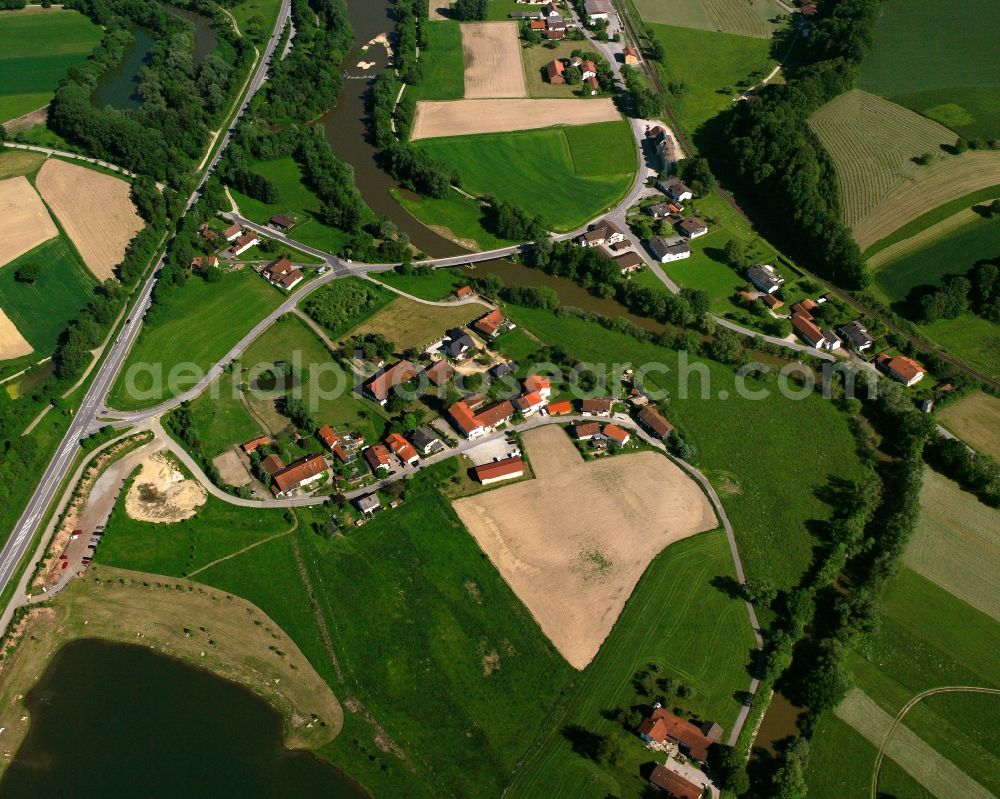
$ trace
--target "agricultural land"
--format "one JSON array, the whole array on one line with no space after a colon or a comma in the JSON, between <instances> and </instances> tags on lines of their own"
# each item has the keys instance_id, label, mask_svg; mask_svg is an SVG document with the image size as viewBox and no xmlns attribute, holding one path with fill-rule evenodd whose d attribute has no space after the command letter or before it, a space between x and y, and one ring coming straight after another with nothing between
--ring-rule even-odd
<instances>
[{"instance_id":1,"label":"agricultural land","mask_svg":"<svg viewBox=\"0 0 1000 799\"><path fill-rule=\"evenodd\" d=\"M677 27L739 35L748 37L769 38L779 26L784 10L778 3L768 0L748 4L737 0L679 0L679 2L665 3L658 0L633 0L641 17L648 22Z\"/></svg>"},{"instance_id":2,"label":"agricultural land","mask_svg":"<svg viewBox=\"0 0 1000 799\"><path fill-rule=\"evenodd\" d=\"M59 8L45 9L35 6L29 6L21 10L0 12L0 38L4 43L3 51L0 55L0 125L44 106L50 101L57 84L73 66L84 61L101 38L103 30L78 11Z\"/></svg>"},{"instance_id":3,"label":"agricultural land","mask_svg":"<svg viewBox=\"0 0 1000 799\"><path fill-rule=\"evenodd\" d=\"M972 394L946 407L938 416L941 423L976 449L995 458L1000 460L1000 399L980 391Z\"/></svg>"}]
</instances>

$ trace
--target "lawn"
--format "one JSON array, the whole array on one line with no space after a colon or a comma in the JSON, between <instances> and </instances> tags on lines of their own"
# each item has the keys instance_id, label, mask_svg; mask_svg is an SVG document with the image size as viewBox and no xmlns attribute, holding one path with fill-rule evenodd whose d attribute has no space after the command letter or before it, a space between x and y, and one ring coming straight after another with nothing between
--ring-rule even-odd
<instances>
[{"instance_id":1,"label":"lawn","mask_svg":"<svg viewBox=\"0 0 1000 799\"><path fill-rule=\"evenodd\" d=\"M463 325L484 314L487 309L479 305L435 306L420 303L398 295L388 305L354 329L346 337L370 332L380 333L395 345L396 352L400 353L411 347L421 348L430 343L443 337L447 329Z\"/></svg>"},{"instance_id":2,"label":"lawn","mask_svg":"<svg viewBox=\"0 0 1000 799\"><path fill-rule=\"evenodd\" d=\"M45 354L53 349L59 336L68 323L91 298L97 281L83 264L76 252L63 236L57 236L0 268L0 306L37 353ZM25 263L36 263L40 270L38 279L32 284L16 281L15 274L19 266Z\"/></svg>"},{"instance_id":3,"label":"lawn","mask_svg":"<svg viewBox=\"0 0 1000 799\"><path fill-rule=\"evenodd\" d=\"M27 175L37 171L47 157L43 154L36 152L20 150L5 150L0 153L0 180L16 176Z\"/></svg>"},{"instance_id":4,"label":"lawn","mask_svg":"<svg viewBox=\"0 0 1000 799\"><path fill-rule=\"evenodd\" d=\"M78 11L56 9L41 11L34 9L17 12L0 12L0 38L4 43L0 58L0 124L46 105L50 101L58 83L72 67L84 61L102 37L103 30Z\"/></svg>"},{"instance_id":5,"label":"lawn","mask_svg":"<svg viewBox=\"0 0 1000 799\"><path fill-rule=\"evenodd\" d=\"M667 4L660 0L634 0L635 7L644 21L686 28L691 28L714 32L718 31L750 37L769 38L780 24L774 20L785 12L777 3L769 0L749 4L741 0L675 0Z\"/></svg>"},{"instance_id":6,"label":"lawn","mask_svg":"<svg viewBox=\"0 0 1000 799\"><path fill-rule=\"evenodd\" d=\"M646 784L638 778L639 766L651 760L651 754L627 724L616 718L617 713L651 701L632 686L631 677L652 662L660 675L691 686L695 691L689 700L670 698L703 718L718 721L728 733L739 709L735 696L746 689L749 680L747 666L754 645L745 608L715 583L734 577L733 565L723 531L712 531L671 545L651 563L598 655L577 681L578 686L564 702L506 793L511 796L600 796L645 797ZM622 753L616 766L595 762L575 751L567 731L572 728L619 741Z\"/></svg>"},{"instance_id":7,"label":"lawn","mask_svg":"<svg viewBox=\"0 0 1000 799\"><path fill-rule=\"evenodd\" d=\"M443 160L460 173L464 190L480 195L491 194L516 204L531 214L541 214L554 231L571 230L612 207L629 189L636 171L638 157L630 128L624 121L581 126L552 128L522 132L439 138L422 141L417 145L433 157Z\"/></svg>"},{"instance_id":8,"label":"lawn","mask_svg":"<svg viewBox=\"0 0 1000 799\"><path fill-rule=\"evenodd\" d=\"M939 285L946 274L965 274L980 260L996 257L1000 252L1000 218L986 219L974 214L968 223L905 255L880 266L874 274L875 281L890 299L896 301L903 300L914 287L927 284Z\"/></svg>"},{"instance_id":9,"label":"lawn","mask_svg":"<svg viewBox=\"0 0 1000 799\"><path fill-rule=\"evenodd\" d=\"M403 207L406 211L435 232L467 249L475 251L497 249L516 243L510 240L502 239L483 229L484 212L478 200L469 199L455 191L449 192L446 197L439 199L420 197L410 194L404 195L396 190L391 190L392 195Z\"/></svg>"},{"instance_id":10,"label":"lawn","mask_svg":"<svg viewBox=\"0 0 1000 799\"><path fill-rule=\"evenodd\" d=\"M460 99L464 97L464 63L460 24L453 21L436 21L435 23L422 25L422 30L425 34L426 46L421 48L420 59L422 74L420 82L406 89L413 100L439 100Z\"/></svg>"},{"instance_id":11,"label":"lawn","mask_svg":"<svg viewBox=\"0 0 1000 799\"><path fill-rule=\"evenodd\" d=\"M522 57L529 97L548 98L570 98L579 96L580 85L556 84L549 83L543 75L546 65L554 59L569 59L573 50L582 50L589 53L597 53L592 44L586 41L563 40L555 42L556 46L552 48L539 44L522 49ZM582 94L586 98L592 95Z\"/></svg>"},{"instance_id":12,"label":"lawn","mask_svg":"<svg viewBox=\"0 0 1000 799\"><path fill-rule=\"evenodd\" d=\"M262 35L262 39L266 40L270 35L276 21L281 4L279 0L245 0L229 8L241 31L247 33L250 21L259 18Z\"/></svg>"},{"instance_id":13,"label":"lawn","mask_svg":"<svg viewBox=\"0 0 1000 799\"><path fill-rule=\"evenodd\" d=\"M661 365L668 371L650 371L646 383L667 389L670 394L669 419L698 450L696 463L714 483L733 524L747 574L768 579L778 588L795 587L812 559L817 540L811 531L812 523L829 518L832 509L818 497L833 478L852 479L861 476L847 419L829 402L812 393L799 401L781 395L770 382L762 385L770 390L768 397L754 401L735 392L732 369L704 360L708 377L704 382L691 371L681 380L677 352L650 344L640 344L630 337L579 319L559 318L547 312L510 306L508 310L515 320L550 345L559 345L578 361L601 364L623 363ZM803 445L802 430L808 430L808 446ZM709 394L702 400L701 385ZM747 385L758 387L753 379Z\"/></svg>"},{"instance_id":14,"label":"lawn","mask_svg":"<svg viewBox=\"0 0 1000 799\"><path fill-rule=\"evenodd\" d=\"M435 269L428 275L402 275L394 271L373 273L372 277L394 288L425 300L438 301L453 298L454 289L468 284L469 275L457 269L442 268Z\"/></svg>"},{"instance_id":15,"label":"lawn","mask_svg":"<svg viewBox=\"0 0 1000 799\"><path fill-rule=\"evenodd\" d=\"M1000 460L1000 398L978 391L948 406L938 414L938 421L961 438L972 447L995 458Z\"/></svg>"},{"instance_id":16,"label":"lawn","mask_svg":"<svg viewBox=\"0 0 1000 799\"><path fill-rule=\"evenodd\" d=\"M670 81L685 84L684 93L671 104L684 128L692 134L705 122L730 106L734 98L739 92L737 85L756 71L765 76L777 63L770 57L770 40L652 23L649 27L665 49L665 71Z\"/></svg>"},{"instance_id":17,"label":"lawn","mask_svg":"<svg viewBox=\"0 0 1000 799\"><path fill-rule=\"evenodd\" d=\"M919 327L926 338L953 355L993 377L1000 377L1000 326L973 314L965 314L954 319L943 319Z\"/></svg>"},{"instance_id":18,"label":"lawn","mask_svg":"<svg viewBox=\"0 0 1000 799\"><path fill-rule=\"evenodd\" d=\"M233 446L259 436L264 432L260 423L254 419L236 394L228 377L224 375L190 403L190 412L194 423L193 427L201 443L201 451L211 459Z\"/></svg>"},{"instance_id":19,"label":"lawn","mask_svg":"<svg viewBox=\"0 0 1000 799\"><path fill-rule=\"evenodd\" d=\"M942 16L940 4L934 0L887 0L877 25L874 45L863 63L859 81L862 88L882 95L922 113L939 119L966 137L989 137L1000 134L1000 53L995 45L1000 33L1000 17L992 0L962 0L951 5L952 13ZM915 52L922 53L922 69L912 70L912 57Z\"/></svg>"},{"instance_id":20,"label":"lawn","mask_svg":"<svg viewBox=\"0 0 1000 799\"><path fill-rule=\"evenodd\" d=\"M151 406L189 388L263 317L281 302L281 295L250 269L225 274L220 282L208 283L198 278L191 278L182 286L169 293L161 305L154 306L146 318L143 328L109 397L111 407L128 410ZM176 368L176 380L167 379Z\"/></svg>"},{"instance_id":21,"label":"lawn","mask_svg":"<svg viewBox=\"0 0 1000 799\"><path fill-rule=\"evenodd\" d=\"M299 164L290 156L277 159L254 162L251 166L251 170L272 181L278 190L279 199L274 203L265 203L242 194L234 189L229 189L240 208L241 213L252 220L265 225L274 214L287 214L298 220L298 224L288 233L291 238L327 252L337 253L350 241L350 234L323 224L314 218L322 203L302 182L302 175Z\"/></svg>"}]
</instances>

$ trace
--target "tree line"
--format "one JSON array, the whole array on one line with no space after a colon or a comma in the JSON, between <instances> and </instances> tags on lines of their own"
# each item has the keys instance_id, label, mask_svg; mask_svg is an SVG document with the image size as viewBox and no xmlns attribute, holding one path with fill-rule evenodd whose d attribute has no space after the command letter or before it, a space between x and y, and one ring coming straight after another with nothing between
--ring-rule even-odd
<instances>
[{"instance_id":1,"label":"tree line","mask_svg":"<svg viewBox=\"0 0 1000 799\"><path fill-rule=\"evenodd\" d=\"M907 304L917 321L928 323L941 319L951 319L971 312L991 322L1000 324L1000 257L990 261L980 261L965 275L946 275L940 287L924 286L915 287L907 296Z\"/></svg>"}]
</instances>

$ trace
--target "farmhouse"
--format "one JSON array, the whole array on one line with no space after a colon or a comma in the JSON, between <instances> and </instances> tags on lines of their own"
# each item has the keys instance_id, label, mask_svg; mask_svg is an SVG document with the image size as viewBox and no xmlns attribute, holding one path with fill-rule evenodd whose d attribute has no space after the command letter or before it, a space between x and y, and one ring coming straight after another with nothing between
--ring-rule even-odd
<instances>
[{"instance_id":1,"label":"farmhouse","mask_svg":"<svg viewBox=\"0 0 1000 799\"><path fill-rule=\"evenodd\" d=\"M546 67L546 73L548 81L553 84L565 84L564 72L565 68L561 60L556 59L548 63Z\"/></svg>"},{"instance_id":2,"label":"farmhouse","mask_svg":"<svg viewBox=\"0 0 1000 799\"><path fill-rule=\"evenodd\" d=\"M523 460L519 457L512 457L479 466L474 469L475 478L482 484L486 485L523 476L524 472Z\"/></svg>"},{"instance_id":3,"label":"farmhouse","mask_svg":"<svg viewBox=\"0 0 1000 799\"><path fill-rule=\"evenodd\" d=\"M606 424L602 431L604 436L610 441L618 446L624 446L630 441L630 433L624 429L614 424Z\"/></svg>"},{"instance_id":4,"label":"farmhouse","mask_svg":"<svg viewBox=\"0 0 1000 799\"><path fill-rule=\"evenodd\" d=\"M473 324L473 328L488 339L493 339L502 333L512 329L516 326L506 318L498 309L494 309L478 319Z\"/></svg>"},{"instance_id":5,"label":"farmhouse","mask_svg":"<svg viewBox=\"0 0 1000 799\"><path fill-rule=\"evenodd\" d=\"M593 96L599 93L600 87L596 77L592 76L588 76L583 81L589 90L589 93Z\"/></svg>"},{"instance_id":6,"label":"farmhouse","mask_svg":"<svg viewBox=\"0 0 1000 799\"><path fill-rule=\"evenodd\" d=\"M640 56L638 50L634 47L630 45L626 45L622 52L624 64L631 66L640 62Z\"/></svg>"},{"instance_id":7,"label":"farmhouse","mask_svg":"<svg viewBox=\"0 0 1000 799\"><path fill-rule=\"evenodd\" d=\"M693 199L693 193L691 189L679 179L675 177L671 177L665 181L661 181L657 184L661 191L677 202L683 202L687 200Z\"/></svg>"},{"instance_id":8,"label":"farmhouse","mask_svg":"<svg viewBox=\"0 0 1000 799\"><path fill-rule=\"evenodd\" d=\"M394 454L406 465L412 465L418 461L419 457L417 451L403 436L398 433L391 433L385 440L387 444Z\"/></svg>"},{"instance_id":9,"label":"farmhouse","mask_svg":"<svg viewBox=\"0 0 1000 799\"><path fill-rule=\"evenodd\" d=\"M691 239L707 234L708 230L707 226L702 220L692 217L683 219L676 225L677 230L683 235Z\"/></svg>"},{"instance_id":10,"label":"farmhouse","mask_svg":"<svg viewBox=\"0 0 1000 799\"><path fill-rule=\"evenodd\" d=\"M432 454L445 448L443 442L438 438L434 434L428 427L417 427L410 435L410 442L419 453L425 456Z\"/></svg>"},{"instance_id":11,"label":"farmhouse","mask_svg":"<svg viewBox=\"0 0 1000 799\"><path fill-rule=\"evenodd\" d=\"M261 242L256 233L251 232L238 237L235 241L229 251L231 255L236 256L240 255Z\"/></svg>"},{"instance_id":12,"label":"farmhouse","mask_svg":"<svg viewBox=\"0 0 1000 799\"><path fill-rule=\"evenodd\" d=\"M539 411L546 405L546 401L538 391L532 391L515 398L512 403L516 411L520 412L523 416L529 416Z\"/></svg>"},{"instance_id":13,"label":"farmhouse","mask_svg":"<svg viewBox=\"0 0 1000 799\"><path fill-rule=\"evenodd\" d=\"M277 497L286 496L294 490L319 480L326 474L328 467L324 458L318 455L310 455L296 461L273 474L274 483L271 488Z\"/></svg>"},{"instance_id":14,"label":"farmhouse","mask_svg":"<svg viewBox=\"0 0 1000 799\"><path fill-rule=\"evenodd\" d=\"M625 234L614 222L608 219L604 219L597 223L588 231L577 238L577 242L582 246L593 247L605 244L611 245L619 243L625 240ZM582 62L586 64L593 62Z\"/></svg>"},{"instance_id":15,"label":"farmhouse","mask_svg":"<svg viewBox=\"0 0 1000 799\"><path fill-rule=\"evenodd\" d=\"M591 60L583 60L580 66L581 76L584 80L591 77L596 77L597 73L597 68L595 63Z\"/></svg>"},{"instance_id":16,"label":"farmhouse","mask_svg":"<svg viewBox=\"0 0 1000 799\"><path fill-rule=\"evenodd\" d=\"M381 506L377 494L373 493L355 499L355 505L360 512L367 516L373 514L379 510Z\"/></svg>"},{"instance_id":17,"label":"farmhouse","mask_svg":"<svg viewBox=\"0 0 1000 799\"><path fill-rule=\"evenodd\" d=\"M584 6L588 22L593 23L597 20L601 20L608 21L612 9L609 0L585 0Z\"/></svg>"},{"instance_id":18,"label":"farmhouse","mask_svg":"<svg viewBox=\"0 0 1000 799\"><path fill-rule=\"evenodd\" d=\"M475 439L489 434L500 424L509 420L514 414L513 404L509 401L501 401L481 410L474 412L467 401L463 400L455 403L448 409L448 413L457 429L469 439Z\"/></svg>"},{"instance_id":19,"label":"farmhouse","mask_svg":"<svg viewBox=\"0 0 1000 799\"><path fill-rule=\"evenodd\" d=\"M454 369L446 360L440 360L425 368L424 373L430 382L439 387L448 383L455 373Z\"/></svg>"},{"instance_id":20,"label":"farmhouse","mask_svg":"<svg viewBox=\"0 0 1000 799\"><path fill-rule=\"evenodd\" d=\"M287 230L291 228L295 225L295 220L289 216L282 214L275 214L270 218L269 223L271 226L279 228L283 230Z\"/></svg>"},{"instance_id":21,"label":"farmhouse","mask_svg":"<svg viewBox=\"0 0 1000 799\"><path fill-rule=\"evenodd\" d=\"M660 744L669 741L678 745L682 753L702 763L707 760L709 748L721 738L722 728L713 722L705 722L700 727L689 721L681 718L661 707L655 707L652 714L643 720L638 729L638 733L644 740Z\"/></svg>"},{"instance_id":22,"label":"farmhouse","mask_svg":"<svg viewBox=\"0 0 1000 799\"><path fill-rule=\"evenodd\" d=\"M573 427L574 436L577 440L586 441L591 440L601 435L600 425L596 422L582 422L577 424Z\"/></svg>"},{"instance_id":23,"label":"farmhouse","mask_svg":"<svg viewBox=\"0 0 1000 799\"><path fill-rule=\"evenodd\" d=\"M366 396L382 405L387 403L390 393L399 386L415 377L418 373L417 369L410 361L402 360L384 370L366 382L363 387L363 391Z\"/></svg>"},{"instance_id":24,"label":"farmhouse","mask_svg":"<svg viewBox=\"0 0 1000 799\"><path fill-rule=\"evenodd\" d=\"M909 387L922 380L926 372L921 365L912 359L904 356L899 356L890 359L888 355L881 355L875 360L876 365L890 377Z\"/></svg>"},{"instance_id":25,"label":"farmhouse","mask_svg":"<svg viewBox=\"0 0 1000 799\"><path fill-rule=\"evenodd\" d=\"M702 799L704 786L697 785L678 773L669 769L665 763L656 766L650 774L649 779L650 783L666 792L666 794L674 799Z\"/></svg>"},{"instance_id":26,"label":"farmhouse","mask_svg":"<svg viewBox=\"0 0 1000 799\"><path fill-rule=\"evenodd\" d=\"M370 469L377 475L379 471L389 472L391 469L391 463L388 449L379 443L368 447L363 452L363 456Z\"/></svg>"},{"instance_id":27,"label":"farmhouse","mask_svg":"<svg viewBox=\"0 0 1000 799\"><path fill-rule=\"evenodd\" d=\"M570 401L562 401L555 403L551 403L546 406L546 413L551 416L566 415L573 413L573 408Z\"/></svg>"},{"instance_id":28,"label":"farmhouse","mask_svg":"<svg viewBox=\"0 0 1000 799\"><path fill-rule=\"evenodd\" d=\"M628 252L619 256L614 259L619 269L621 275L623 276L642 269L643 263L642 258L635 252Z\"/></svg>"},{"instance_id":29,"label":"farmhouse","mask_svg":"<svg viewBox=\"0 0 1000 799\"><path fill-rule=\"evenodd\" d=\"M245 442L241 445L241 449L247 454L251 453L261 446L271 443L271 436L261 436Z\"/></svg>"},{"instance_id":30,"label":"farmhouse","mask_svg":"<svg viewBox=\"0 0 1000 799\"><path fill-rule=\"evenodd\" d=\"M653 255L659 262L664 263L688 258L691 254L691 250L689 244L684 240L680 238L674 238L654 237L648 241L649 248Z\"/></svg>"},{"instance_id":31,"label":"farmhouse","mask_svg":"<svg viewBox=\"0 0 1000 799\"><path fill-rule=\"evenodd\" d=\"M537 392L543 399L547 400L551 394L551 381L547 378L540 375L529 375L523 382L523 388L526 393Z\"/></svg>"},{"instance_id":32,"label":"farmhouse","mask_svg":"<svg viewBox=\"0 0 1000 799\"><path fill-rule=\"evenodd\" d=\"M874 340L867 332L866 328L861 324L860 320L854 320L842 326L838 331L843 339L857 352L863 352L867 350L874 344Z\"/></svg>"},{"instance_id":33,"label":"farmhouse","mask_svg":"<svg viewBox=\"0 0 1000 799\"><path fill-rule=\"evenodd\" d=\"M784 282L784 278L780 277L772 266L765 264L753 265L747 269L747 276L751 283L759 290L767 294L771 294L777 291Z\"/></svg>"},{"instance_id":34,"label":"farmhouse","mask_svg":"<svg viewBox=\"0 0 1000 799\"><path fill-rule=\"evenodd\" d=\"M811 346L819 348L824 340L823 334L819 327L813 322L809 316L799 313L794 313L791 318L791 324L796 333Z\"/></svg>"},{"instance_id":35,"label":"farmhouse","mask_svg":"<svg viewBox=\"0 0 1000 799\"><path fill-rule=\"evenodd\" d=\"M242 233L242 229L240 225L234 224L223 230L223 236L227 241L232 242L236 240Z\"/></svg>"},{"instance_id":36,"label":"farmhouse","mask_svg":"<svg viewBox=\"0 0 1000 799\"><path fill-rule=\"evenodd\" d=\"M613 402L611 398L596 398L594 399L583 399L581 405L581 411L584 416L611 416Z\"/></svg>"},{"instance_id":37,"label":"farmhouse","mask_svg":"<svg viewBox=\"0 0 1000 799\"><path fill-rule=\"evenodd\" d=\"M271 476L286 467L282 459L277 454L271 454L261 460L260 466L265 473Z\"/></svg>"},{"instance_id":38,"label":"farmhouse","mask_svg":"<svg viewBox=\"0 0 1000 799\"><path fill-rule=\"evenodd\" d=\"M270 283L289 290L299 283L304 277L302 270L292 265L291 261L286 258L282 258L267 266L262 270L261 275Z\"/></svg>"},{"instance_id":39,"label":"farmhouse","mask_svg":"<svg viewBox=\"0 0 1000 799\"><path fill-rule=\"evenodd\" d=\"M653 435L662 440L666 439L674 429L672 424L663 417L653 406L647 405L637 413L637 419L644 428Z\"/></svg>"}]
</instances>

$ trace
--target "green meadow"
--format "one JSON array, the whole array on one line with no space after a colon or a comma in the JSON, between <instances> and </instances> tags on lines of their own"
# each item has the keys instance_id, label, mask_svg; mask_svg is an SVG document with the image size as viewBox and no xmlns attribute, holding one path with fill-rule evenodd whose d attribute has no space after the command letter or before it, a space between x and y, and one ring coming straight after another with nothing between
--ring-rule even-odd
<instances>
[{"instance_id":1,"label":"green meadow","mask_svg":"<svg viewBox=\"0 0 1000 799\"><path fill-rule=\"evenodd\" d=\"M990 375L1000 378L1000 326L978 316L965 314L953 319L943 319L919 327L926 338L962 360Z\"/></svg>"},{"instance_id":2,"label":"green meadow","mask_svg":"<svg viewBox=\"0 0 1000 799\"><path fill-rule=\"evenodd\" d=\"M31 10L0 12L0 41L4 42L0 54L0 124L44 106L49 102L58 83L72 67L84 61L102 37L102 30L80 12L60 9L40 10L32 6Z\"/></svg>"},{"instance_id":3,"label":"green meadow","mask_svg":"<svg viewBox=\"0 0 1000 799\"><path fill-rule=\"evenodd\" d=\"M455 288L468 284L469 276L457 269L442 268L434 269L430 275L402 275L392 271L371 274L375 279L389 286L422 299L433 301L438 301L450 298L454 299L453 295Z\"/></svg>"},{"instance_id":4,"label":"green meadow","mask_svg":"<svg viewBox=\"0 0 1000 799\"><path fill-rule=\"evenodd\" d=\"M84 265L74 249L63 236L57 236L0 268L0 306L37 353L47 353L53 349L59 336L70 320L76 317L80 309L90 300L97 281ZM41 273L35 283L23 283L16 280L15 275L19 266L26 263L37 264Z\"/></svg>"},{"instance_id":5,"label":"green meadow","mask_svg":"<svg viewBox=\"0 0 1000 799\"><path fill-rule=\"evenodd\" d=\"M142 330L109 396L111 407L127 410L151 406L171 396L166 379L172 369L180 364L193 364L206 372L261 319L281 302L281 294L250 269L224 274L220 282L210 283L193 276L183 285L171 291L147 316ZM155 386L149 372L142 367L146 364L161 368L164 380L160 386ZM178 393L194 385L198 380L187 375L176 379L174 387ZM133 396L129 389L130 382L143 397Z\"/></svg>"},{"instance_id":6,"label":"green meadow","mask_svg":"<svg viewBox=\"0 0 1000 799\"><path fill-rule=\"evenodd\" d=\"M426 37L426 47L421 48L421 62L422 73L420 83L407 87L406 91L413 100L443 100L460 99L464 97L464 62L460 26L459 22L438 20L421 27Z\"/></svg>"},{"instance_id":7,"label":"green meadow","mask_svg":"<svg viewBox=\"0 0 1000 799\"><path fill-rule=\"evenodd\" d=\"M455 191L449 192L445 197L440 199L405 195L396 190L390 190L393 196L407 212L439 234L471 250L491 250L501 248L516 243L496 236L484 229L483 225L485 221L484 210L478 200L468 198Z\"/></svg>"},{"instance_id":8,"label":"green meadow","mask_svg":"<svg viewBox=\"0 0 1000 799\"><path fill-rule=\"evenodd\" d=\"M570 230L612 207L630 188L637 166L637 156L629 125L623 121L518 132L439 138L420 141L415 145L457 170L465 190L478 195L491 194L516 204L530 213L542 215L554 231Z\"/></svg>"}]
</instances>

